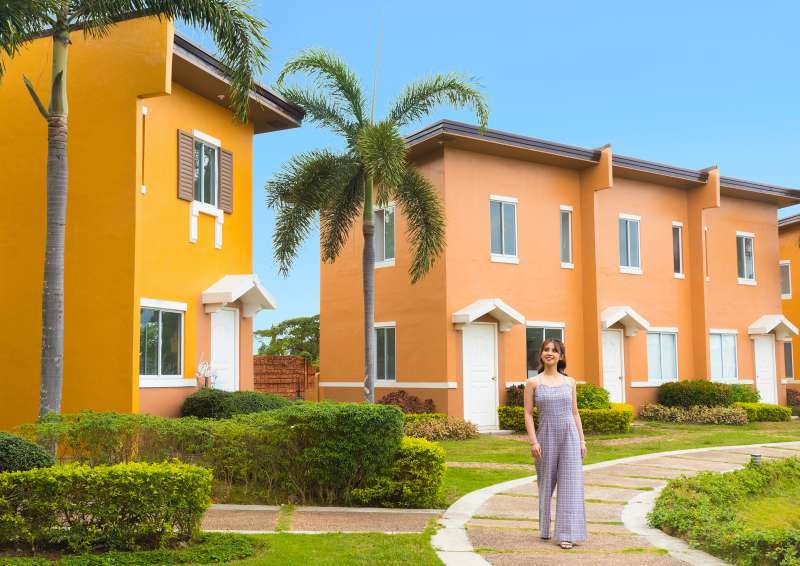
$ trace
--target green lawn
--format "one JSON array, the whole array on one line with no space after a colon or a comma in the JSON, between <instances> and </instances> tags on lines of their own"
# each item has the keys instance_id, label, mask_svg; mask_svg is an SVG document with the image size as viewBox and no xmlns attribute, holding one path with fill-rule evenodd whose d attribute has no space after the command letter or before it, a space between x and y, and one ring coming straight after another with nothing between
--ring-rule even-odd
<instances>
[{"instance_id":1,"label":"green lawn","mask_svg":"<svg viewBox=\"0 0 800 566\"><path fill-rule=\"evenodd\" d=\"M757 528L790 528L795 529L800 528L800 506L797 505L797 501L800 496L800 486L794 481L777 481L768 492L761 496L748 498L746 502L736 507L737 517L745 527Z\"/></svg>"}]
</instances>

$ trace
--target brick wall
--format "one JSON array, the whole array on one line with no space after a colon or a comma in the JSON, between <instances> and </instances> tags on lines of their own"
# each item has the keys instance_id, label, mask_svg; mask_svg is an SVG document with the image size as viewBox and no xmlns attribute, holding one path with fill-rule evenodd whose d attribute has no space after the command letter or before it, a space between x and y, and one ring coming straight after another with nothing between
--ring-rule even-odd
<instances>
[{"instance_id":1,"label":"brick wall","mask_svg":"<svg viewBox=\"0 0 800 566\"><path fill-rule=\"evenodd\" d=\"M290 399L318 400L317 392L318 382L316 378L318 369L299 356L282 356L258 355L253 357L254 371L254 389L258 391L277 394Z\"/></svg>"}]
</instances>

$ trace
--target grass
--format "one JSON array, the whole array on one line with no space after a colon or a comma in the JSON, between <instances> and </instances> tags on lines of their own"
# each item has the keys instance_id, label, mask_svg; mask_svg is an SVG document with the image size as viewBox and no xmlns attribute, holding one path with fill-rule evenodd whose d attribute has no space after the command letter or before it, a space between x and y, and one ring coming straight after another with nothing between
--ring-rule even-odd
<instances>
[{"instance_id":1,"label":"grass","mask_svg":"<svg viewBox=\"0 0 800 566\"><path fill-rule=\"evenodd\" d=\"M800 508L797 504L797 499L800 495L800 486L794 481L778 481L771 488L769 492L758 497L750 498L743 504L736 507L737 517L744 526L754 528L800 528Z\"/></svg>"},{"instance_id":2,"label":"grass","mask_svg":"<svg viewBox=\"0 0 800 566\"><path fill-rule=\"evenodd\" d=\"M467 493L494 484L514 479L535 475L533 471L477 468L448 468L445 474L443 486L444 507L448 506Z\"/></svg>"}]
</instances>

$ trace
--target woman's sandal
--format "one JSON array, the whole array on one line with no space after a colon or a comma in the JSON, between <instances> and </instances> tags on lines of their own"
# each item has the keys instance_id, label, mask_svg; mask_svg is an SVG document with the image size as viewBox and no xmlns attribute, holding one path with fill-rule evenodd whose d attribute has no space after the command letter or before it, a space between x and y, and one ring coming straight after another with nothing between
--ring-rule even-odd
<instances>
[{"instance_id":1,"label":"woman's sandal","mask_svg":"<svg viewBox=\"0 0 800 566\"><path fill-rule=\"evenodd\" d=\"M563 549L568 550L573 548L573 543L566 541L562 541L559 546Z\"/></svg>"}]
</instances>

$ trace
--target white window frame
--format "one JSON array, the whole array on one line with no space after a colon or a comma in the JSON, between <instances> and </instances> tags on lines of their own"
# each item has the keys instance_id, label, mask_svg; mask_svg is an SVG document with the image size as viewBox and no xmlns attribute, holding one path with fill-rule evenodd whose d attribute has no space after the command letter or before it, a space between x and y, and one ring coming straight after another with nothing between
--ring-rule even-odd
<instances>
[{"instance_id":1,"label":"white window frame","mask_svg":"<svg viewBox=\"0 0 800 566\"><path fill-rule=\"evenodd\" d=\"M641 216L625 213L619 213L618 218L619 219L636 222L636 230L639 247L638 267L632 266L623 266L621 263L621 257L619 258L620 264L619 268L621 273L640 275L643 275L642 262L642 252L641 229ZM630 237L628 237L628 257L630 263ZM617 248L619 248L619 221L618 224L618 231Z\"/></svg>"},{"instance_id":2,"label":"white window frame","mask_svg":"<svg viewBox=\"0 0 800 566\"><path fill-rule=\"evenodd\" d=\"M518 199L514 197L490 194L489 198L490 204L490 261L500 263L519 264L519 245L518 230L519 226L518 207ZM491 202L514 204L515 232L514 236L515 242L516 254L494 253L491 249ZM505 231L501 225L501 248L505 251ZM501 205L501 219L504 218L503 208Z\"/></svg>"},{"instance_id":3,"label":"white window frame","mask_svg":"<svg viewBox=\"0 0 800 566\"><path fill-rule=\"evenodd\" d=\"M743 285L756 286L757 282L755 271L755 234L751 232L736 231L737 261L737 283ZM752 268L753 278L741 277L738 276L738 256L739 238L743 238L743 247L744 245L744 239L748 238L752 240ZM746 256L743 249L742 253L743 261L746 261ZM747 267L745 263L745 272Z\"/></svg>"},{"instance_id":4,"label":"white window frame","mask_svg":"<svg viewBox=\"0 0 800 566\"><path fill-rule=\"evenodd\" d=\"M787 272L787 279L789 287L789 294L782 293L783 290L781 286L781 300L787 300L792 298L792 293L791 270L791 260L779 260L779 270L782 270L784 266L786 266Z\"/></svg>"},{"instance_id":5,"label":"white window frame","mask_svg":"<svg viewBox=\"0 0 800 566\"><path fill-rule=\"evenodd\" d=\"M569 253L569 261L561 261L560 264L562 268L569 269L574 269L573 231L573 206L569 205L565 205L561 204L559 208L559 234L561 239L562 234L561 229L562 213L567 212L568 221ZM559 255L561 252L561 246L559 249ZM563 246L563 241L559 243Z\"/></svg>"},{"instance_id":6,"label":"white window frame","mask_svg":"<svg viewBox=\"0 0 800 566\"><path fill-rule=\"evenodd\" d=\"M201 143L214 148L215 152L215 173L214 204L206 203L205 201L194 198L194 201L204 206L199 208L199 211L216 217L216 210L220 210L219 205L219 191L220 181L219 177L220 171L219 163L220 159L220 153L222 144L220 140L210 135L198 130L193 130L193 137ZM193 143L193 152L196 150ZM194 182L192 188L194 194ZM194 158L193 160L193 168L194 166Z\"/></svg>"},{"instance_id":7,"label":"white window frame","mask_svg":"<svg viewBox=\"0 0 800 566\"><path fill-rule=\"evenodd\" d=\"M376 269L396 266L395 265L397 252L396 223L397 225L396 206L394 202L390 202L383 206L376 206L373 211L373 214L379 211L383 211L390 210L393 217L393 223L392 227L393 231L394 253L393 257L379 261L375 261L375 267ZM384 230L383 240L384 244L383 254L385 258L385 237L386 239L385 230L385 215L383 222Z\"/></svg>"},{"instance_id":8,"label":"white window frame","mask_svg":"<svg viewBox=\"0 0 800 566\"><path fill-rule=\"evenodd\" d=\"M397 376L397 327L395 321L386 321L384 322L374 322L374 328L375 332L374 336L375 344L375 365L376 385L396 384L398 383ZM395 377L393 380L380 378L377 377L377 364L378 360L377 343L377 335L379 329L385 329L388 328L393 328L395 337L394 344L394 373Z\"/></svg>"},{"instance_id":9,"label":"white window frame","mask_svg":"<svg viewBox=\"0 0 800 566\"><path fill-rule=\"evenodd\" d=\"M566 323L559 321L531 320L526 320L526 329L531 328L543 329L543 338L546 339L546 330L561 330L561 341L565 343L566 337ZM528 365L527 354L527 331L525 336L526 342L526 349L525 347L526 357L525 363L526 371L526 375L529 370L527 369Z\"/></svg>"},{"instance_id":10,"label":"white window frame","mask_svg":"<svg viewBox=\"0 0 800 566\"><path fill-rule=\"evenodd\" d=\"M140 309L148 309L163 312L176 313L180 315L180 330L181 334L179 359L181 375L161 375L161 351L162 341L161 318L159 314L159 337L157 349L157 357L158 375L139 375L139 387L190 387L196 385L196 378L185 379L183 375L185 371L185 318L188 304L182 302L145 298L140 298Z\"/></svg>"},{"instance_id":11,"label":"white window frame","mask_svg":"<svg viewBox=\"0 0 800 566\"><path fill-rule=\"evenodd\" d=\"M679 241L679 248L678 252L679 254L680 272L674 272L674 256L673 259L673 277L677 279L685 279L685 275L683 243L683 223L679 221L672 221L672 231L676 228L678 229ZM673 252L674 254L674 247Z\"/></svg>"},{"instance_id":12,"label":"white window frame","mask_svg":"<svg viewBox=\"0 0 800 566\"><path fill-rule=\"evenodd\" d=\"M675 337L674 342L675 378L663 379L661 377L655 378L649 375L649 352L648 355L648 383L665 383L679 380L679 374L678 343L678 327L658 327L652 326L647 329L647 334L670 335ZM660 343L659 344L659 356L661 356L661 352ZM662 361L660 358L660 367L663 367Z\"/></svg>"},{"instance_id":13,"label":"white window frame","mask_svg":"<svg viewBox=\"0 0 800 566\"><path fill-rule=\"evenodd\" d=\"M708 346L709 350L709 368L710 380L714 382L731 383L739 383L738 348L738 330L734 329L724 329L710 328L708 333L709 337L709 342ZM711 374L710 345L711 336L714 335L725 336L730 335L734 336L734 349L735 371L735 376L732 378L723 378L725 377L714 378ZM723 372L724 370L724 357L721 361ZM722 352L722 342L720 345L720 352Z\"/></svg>"},{"instance_id":14,"label":"white window frame","mask_svg":"<svg viewBox=\"0 0 800 566\"><path fill-rule=\"evenodd\" d=\"M783 340L784 344L784 358L786 359L786 344L789 344L789 358L791 362L792 374L796 373L794 362L793 344L791 339ZM790 379L794 380L795 376L793 375L785 375L784 378L786 379ZM786 363L785 359L784 360L784 373L785 371Z\"/></svg>"}]
</instances>

